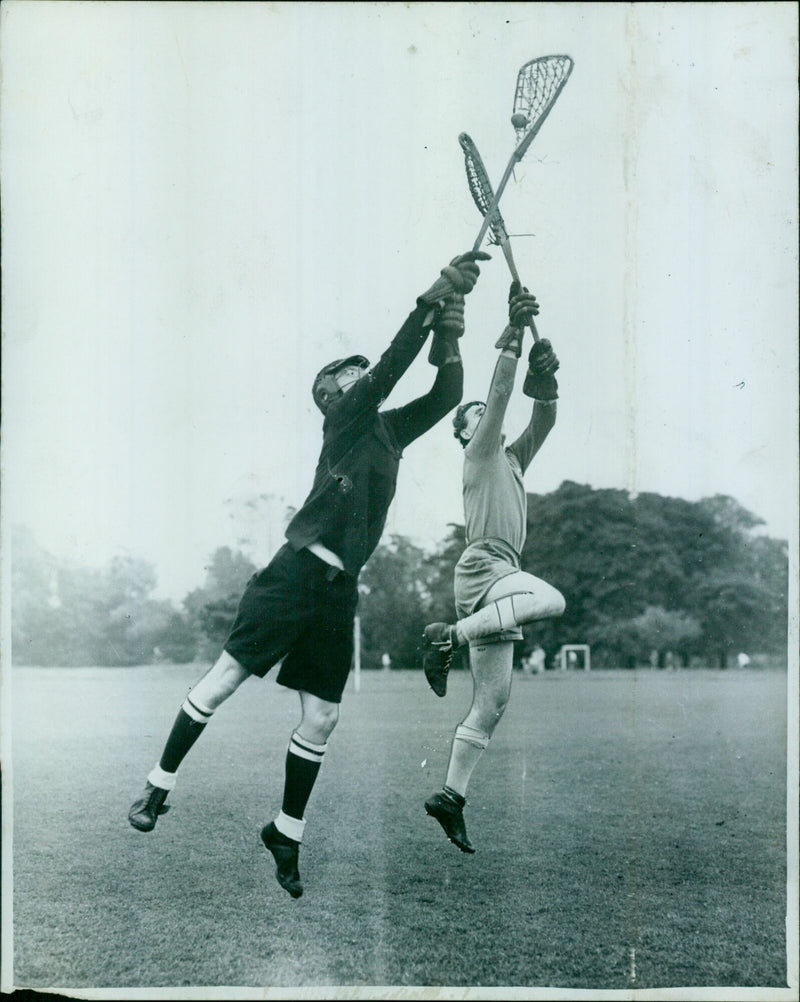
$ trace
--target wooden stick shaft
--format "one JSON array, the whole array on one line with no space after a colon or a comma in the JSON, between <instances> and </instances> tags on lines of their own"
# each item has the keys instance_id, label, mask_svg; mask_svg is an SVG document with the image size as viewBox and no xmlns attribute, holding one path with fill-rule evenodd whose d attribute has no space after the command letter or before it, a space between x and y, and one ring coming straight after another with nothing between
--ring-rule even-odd
<instances>
[{"instance_id":1,"label":"wooden stick shaft","mask_svg":"<svg viewBox=\"0 0 800 1002\"><path fill-rule=\"evenodd\" d=\"M521 287L522 285L515 263L510 243L508 239L503 239L501 242L501 247L508 265L513 281L517 282ZM528 325L535 341L539 341L539 335L532 315Z\"/></svg>"},{"instance_id":2,"label":"wooden stick shaft","mask_svg":"<svg viewBox=\"0 0 800 1002\"><path fill-rule=\"evenodd\" d=\"M494 194L493 200L484 216L481 228L477 238L473 246L473 251L479 250L491 221L499 205L500 198L511 175L516 162L516 150L507 166L504 174Z\"/></svg>"}]
</instances>

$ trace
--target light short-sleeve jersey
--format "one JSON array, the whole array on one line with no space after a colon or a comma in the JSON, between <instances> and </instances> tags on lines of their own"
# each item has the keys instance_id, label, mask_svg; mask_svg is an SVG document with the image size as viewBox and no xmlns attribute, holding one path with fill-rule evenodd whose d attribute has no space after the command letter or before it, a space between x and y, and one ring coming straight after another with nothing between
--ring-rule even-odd
<instances>
[{"instance_id":1,"label":"light short-sleeve jersey","mask_svg":"<svg viewBox=\"0 0 800 1002\"><path fill-rule=\"evenodd\" d=\"M463 493L466 541L468 545L485 538L499 539L508 544L517 555L521 554L526 534L526 517L527 505L521 465L512 448L504 448L499 442L497 448L490 456L477 458L471 455L468 446L464 454Z\"/></svg>"}]
</instances>

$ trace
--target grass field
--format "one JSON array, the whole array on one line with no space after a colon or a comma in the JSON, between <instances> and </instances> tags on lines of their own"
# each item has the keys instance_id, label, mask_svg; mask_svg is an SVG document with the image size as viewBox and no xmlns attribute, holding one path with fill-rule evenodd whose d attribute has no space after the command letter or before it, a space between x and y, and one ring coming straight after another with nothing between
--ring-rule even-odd
<instances>
[{"instance_id":1,"label":"grass field","mask_svg":"<svg viewBox=\"0 0 800 1002\"><path fill-rule=\"evenodd\" d=\"M297 715L296 696L269 681L250 680L218 713L182 767L171 811L150 835L129 828L126 813L155 760L197 666L125 669L15 669L13 676L14 888L14 984L20 987L219 986L532 986L621 989L684 986L786 986L786 675L782 672L597 672L516 676L509 709L473 778L466 817L476 856L459 854L421 805L442 782L452 730L469 703L469 677L457 672L444 701L430 693L420 672L364 673L359 694L348 683L341 716L311 801L301 863L306 895L295 902L274 882L272 862L258 841L259 828L279 809L285 748Z\"/></svg>"}]
</instances>

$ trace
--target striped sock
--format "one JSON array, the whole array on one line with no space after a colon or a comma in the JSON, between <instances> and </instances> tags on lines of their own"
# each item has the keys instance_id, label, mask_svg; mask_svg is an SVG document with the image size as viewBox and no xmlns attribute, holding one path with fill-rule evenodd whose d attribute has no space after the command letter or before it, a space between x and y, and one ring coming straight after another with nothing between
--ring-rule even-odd
<instances>
[{"instance_id":1,"label":"striped sock","mask_svg":"<svg viewBox=\"0 0 800 1002\"><path fill-rule=\"evenodd\" d=\"M285 782L282 809L282 815L297 821L302 821L307 804L319 771L327 747L327 743L321 745L315 744L302 737L295 730L292 734L286 756L285 771ZM287 836L299 840L288 831L283 831ZM276 826L282 830L278 822L282 819L276 819Z\"/></svg>"},{"instance_id":2,"label":"striped sock","mask_svg":"<svg viewBox=\"0 0 800 1002\"><path fill-rule=\"evenodd\" d=\"M198 701L187 696L179 711L167 741L159 763L160 768L167 773L175 773L185 756L203 731L213 712Z\"/></svg>"}]
</instances>

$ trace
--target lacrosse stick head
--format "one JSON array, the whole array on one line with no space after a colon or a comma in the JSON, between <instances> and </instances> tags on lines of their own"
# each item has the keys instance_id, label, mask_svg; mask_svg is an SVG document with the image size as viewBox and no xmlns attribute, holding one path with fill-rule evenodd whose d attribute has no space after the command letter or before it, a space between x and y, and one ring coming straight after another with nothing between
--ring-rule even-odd
<instances>
[{"instance_id":1,"label":"lacrosse stick head","mask_svg":"<svg viewBox=\"0 0 800 1002\"><path fill-rule=\"evenodd\" d=\"M460 133L459 140L464 156L466 173L470 192L482 216L486 216L494 201L494 193L481 157L471 137L465 133ZM508 239L504 222L497 207L491 217L490 225L491 233L490 243L501 244Z\"/></svg>"},{"instance_id":2,"label":"lacrosse stick head","mask_svg":"<svg viewBox=\"0 0 800 1002\"><path fill-rule=\"evenodd\" d=\"M513 106L512 121L516 136L517 146L514 159L520 160L532 142L561 92L568 79L574 64L572 58L567 55L550 55L534 59L523 65L518 74Z\"/></svg>"}]
</instances>

